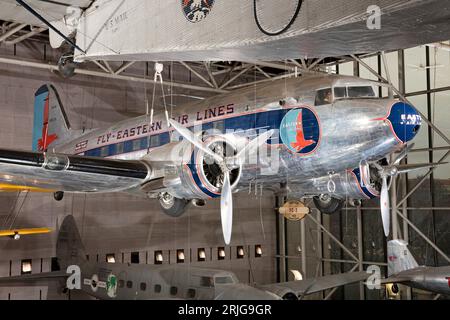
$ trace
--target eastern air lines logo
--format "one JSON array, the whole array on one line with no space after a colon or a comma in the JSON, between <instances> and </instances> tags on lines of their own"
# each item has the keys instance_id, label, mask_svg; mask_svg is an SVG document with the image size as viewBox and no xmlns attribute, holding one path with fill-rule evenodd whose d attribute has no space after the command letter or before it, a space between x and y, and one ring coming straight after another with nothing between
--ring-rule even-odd
<instances>
[{"instance_id":1,"label":"eastern air lines logo","mask_svg":"<svg viewBox=\"0 0 450 320\"><path fill-rule=\"evenodd\" d=\"M204 19L211 11L215 0L182 0L182 8L185 15L188 20L193 23L198 22Z\"/></svg>"},{"instance_id":2,"label":"eastern air lines logo","mask_svg":"<svg viewBox=\"0 0 450 320\"><path fill-rule=\"evenodd\" d=\"M299 107L301 108L294 109L288 112L283 119L280 126L280 133L283 144L291 151L300 155L307 155L313 153L317 148L320 142L320 126L318 118L314 111L307 107Z\"/></svg>"}]
</instances>

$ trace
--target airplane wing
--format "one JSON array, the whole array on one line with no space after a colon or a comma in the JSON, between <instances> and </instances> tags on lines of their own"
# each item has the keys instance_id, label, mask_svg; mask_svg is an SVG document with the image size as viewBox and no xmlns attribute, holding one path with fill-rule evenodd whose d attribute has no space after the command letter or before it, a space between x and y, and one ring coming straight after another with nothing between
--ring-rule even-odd
<instances>
[{"instance_id":1,"label":"airplane wing","mask_svg":"<svg viewBox=\"0 0 450 320\"><path fill-rule=\"evenodd\" d=\"M297 281L292 281L267 285L259 286L259 288L273 293L281 297L290 292L292 292L299 296L311 294L325 290L365 280L371 275L363 271L361 272L354 272L339 274L325 276L323 277L313 278Z\"/></svg>"},{"instance_id":2,"label":"airplane wing","mask_svg":"<svg viewBox=\"0 0 450 320\"><path fill-rule=\"evenodd\" d=\"M28 228L26 229L18 229L4 230L0 230L0 237L5 237L9 236L12 237L18 235L24 235L41 234L48 233L52 231L51 229L47 228Z\"/></svg>"},{"instance_id":3,"label":"airplane wing","mask_svg":"<svg viewBox=\"0 0 450 320\"><path fill-rule=\"evenodd\" d=\"M129 160L112 160L101 158L59 154L30 152L0 149L0 184L6 184L24 187L38 188L53 191L84 192L115 192L127 190L138 186L150 176L151 170L148 164L141 161Z\"/></svg>"},{"instance_id":4,"label":"airplane wing","mask_svg":"<svg viewBox=\"0 0 450 320\"><path fill-rule=\"evenodd\" d=\"M0 287L11 287L26 286L24 287L31 286L40 286L38 285L46 286L52 281L58 281L63 280L69 276L65 271L56 271L52 272L48 272L35 274L29 274L17 276L5 277L0 278Z\"/></svg>"},{"instance_id":5,"label":"airplane wing","mask_svg":"<svg viewBox=\"0 0 450 320\"><path fill-rule=\"evenodd\" d=\"M411 280L411 279L405 276L406 277L398 276L393 276L388 278L383 279L379 280L381 281L381 284L400 283L407 282Z\"/></svg>"},{"instance_id":6,"label":"airplane wing","mask_svg":"<svg viewBox=\"0 0 450 320\"><path fill-rule=\"evenodd\" d=\"M88 0L64 0L52 1L30 0L25 1L36 10L51 21L63 19L67 12L68 8L72 7L87 8L94 1ZM27 11L23 7L19 6L15 0L0 0L0 5L2 9L0 12L0 20L19 22L17 23L31 24L37 26L43 26L42 22L33 16Z\"/></svg>"}]
</instances>

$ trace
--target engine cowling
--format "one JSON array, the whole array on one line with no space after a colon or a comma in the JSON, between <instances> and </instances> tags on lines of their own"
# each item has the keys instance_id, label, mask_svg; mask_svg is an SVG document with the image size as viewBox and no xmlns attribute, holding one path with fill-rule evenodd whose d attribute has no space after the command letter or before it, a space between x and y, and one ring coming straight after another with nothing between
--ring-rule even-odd
<instances>
[{"instance_id":1,"label":"engine cowling","mask_svg":"<svg viewBox=\"0 0 450 320\"><path fill-rule=\"evenodd\" d=\"M208 199L220 197L224 177L223 172L224 168L212 159L212 157L202 151L195 148L189 142L184 141L169 144L154 152L150 153L148 159L153 163L161 163L161 170L165 170L159 174L163 177L163 185L166 191L176 198L185 199ZM213 136L208 136L204 141L204 145L221 155L231 156L237 153L236 143L225 136L219 135ZM238 184L241 174L241 166L230 170L230 180L232 189Z\"/></svg>"}]
</instances>

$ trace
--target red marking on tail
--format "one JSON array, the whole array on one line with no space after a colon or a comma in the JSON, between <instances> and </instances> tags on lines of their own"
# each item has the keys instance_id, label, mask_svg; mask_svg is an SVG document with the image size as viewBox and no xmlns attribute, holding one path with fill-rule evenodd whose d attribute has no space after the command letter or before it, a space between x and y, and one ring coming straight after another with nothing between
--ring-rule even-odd
<instances>
[{"instance_id":1,"label":"red marking on tail","mask_svg":"<svg viewBox=\"0 0 450 320\"><path fill-rule=\"evenodd\" d=\"M48 128L49 108L49 97L48 95L45 101L44 112L43 122L42 135L41 139L38 140L38 150L41 151L46 151L49 145L54 142L57 138L57 134L48 135Z\"/></svg>"},{"instance_id":2,"label":"red marking on tail","mask_svg":"<svg viewBox=\"0 0 450 320\"><path fill-rule=\"evenodd\" d=\"M448 285L450 288L450 277L446 277L446 278L448 281Z\"/></svg>"},{"instance_id":3,"label":"red marking on tail","mask_svg":"<svg viewBox=\"0 0 450 320\"><path fill-rule=\"evenodd\" d=\"M301 109L298 115L296 129L297 133L296 136L296 141L291 143L291 147L295 149L298 152L309 146L310 146L316 142L313 140L305 140L303 129L302 116L302 111Z\"/></svg>"},{"instance_id":4,"label":"red marking on tail","mask_svg":"<svg viewBox=\"0 0 450 320\"><path fill-rule=\"evenodd\" d=\"M398 258L395 256L389 256L388 258L390 262L391 260L391 262L396 260Z\"/></svg>"}]
</instances>

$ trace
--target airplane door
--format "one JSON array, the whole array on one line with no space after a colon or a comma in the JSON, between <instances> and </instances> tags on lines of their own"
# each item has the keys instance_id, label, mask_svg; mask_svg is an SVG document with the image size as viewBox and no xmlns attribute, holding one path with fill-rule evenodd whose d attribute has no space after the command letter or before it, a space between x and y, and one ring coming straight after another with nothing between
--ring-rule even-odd
<instances>
[{"instance_id":1,"label":"airplane door","mask_svg":"<svg viewBox=\"0 0 450 320\"><path fill-rule=\"evenodd\" d=\"M126 271L122 270L123 271L120 271L117 277L118 280L117 293L116 299L121 300L129 298L129 293L127 292L126 283L129 279L128 274Z\"/></svg>"}]
</instances>

